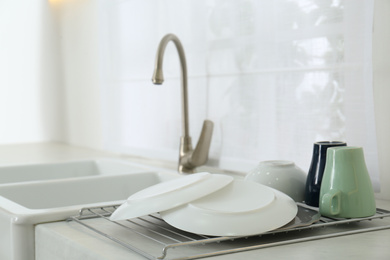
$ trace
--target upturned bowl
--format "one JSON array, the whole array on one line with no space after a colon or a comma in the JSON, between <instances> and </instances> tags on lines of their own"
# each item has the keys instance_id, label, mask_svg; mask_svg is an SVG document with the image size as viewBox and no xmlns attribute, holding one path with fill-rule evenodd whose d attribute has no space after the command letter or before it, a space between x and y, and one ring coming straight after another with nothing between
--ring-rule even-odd
<instances>
[{"instance_id":1,"label":"upturned bowl","mask_svg":"<svg viewBox=\"0 0 390 260\"><path fill-rule=\"evenodd\" d=\"M294 201L299 202L304 201L304 196L306 180L306 173L293 162L292 161L278 160L271 160L269 161L264 161L260 162L257 166L248 173L245 178L246 181L253 181L270 187L280 191L286 194L291 197Z\"/></svg>"}]
</instances>

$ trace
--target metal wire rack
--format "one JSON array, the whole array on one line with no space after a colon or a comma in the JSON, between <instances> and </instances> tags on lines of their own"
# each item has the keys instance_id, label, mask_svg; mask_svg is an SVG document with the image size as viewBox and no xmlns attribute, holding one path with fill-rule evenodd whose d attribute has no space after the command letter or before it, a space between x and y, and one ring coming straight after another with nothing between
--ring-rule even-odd
<instances>
[{"instance_id":1,"label":"metal wire rack","mask_svg":"<svg viewBox=\"0 0 390 260\"><path fill-rule=\"evenodd\" d=\"M383 219L390 217L390 211L381 209L378 209L375 215L371 217L355 219L336 219L321 217L318 222L309 225L297 227L280 229L254 236L246 237L212 237L189 233L179 230L169 225L160 218L158 214L151 215L135 219L115 222L109 220L110 216L119 205L113 205L104 207L86 208L81 209L78 216L70 217L67 221L74 221L95 232L148 259L194 259L226 254L283 245L314 240L360 233L386 229L390 228L390 222ZM298 204L299 208L308 208L313 209L303 204Z\"/></svg>"}]
</instances>

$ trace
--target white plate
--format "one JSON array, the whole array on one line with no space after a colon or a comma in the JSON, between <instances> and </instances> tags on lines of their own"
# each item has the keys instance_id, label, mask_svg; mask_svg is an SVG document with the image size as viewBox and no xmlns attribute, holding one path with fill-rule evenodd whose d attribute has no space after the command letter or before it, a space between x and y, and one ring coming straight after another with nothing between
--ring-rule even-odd
<instances>
[{"instance_id":1,"label":"white plate","mask_svg":"<svg viewBox=\"0 0 390 260\"><path fill-rule=\"evenodd\" d=\"M229 176L218 174L212 174L205 172L189 175L154 185L140 191L132 195L111 215L110 220L116 221L119 220L134 218L162 211L170 209L198 199L210 194L224 187L233 181L233 178Z\"/></svg>"},{"instance_id":2,"label":"white plate","mask_svg":"<svg viewBox=\"0 0 390 260\"><path fill-rule=\"evenodd\" d=\"M261 184L239 180L235 180L224 188L200 199L170 210L160 212L161 216L166 222L175 227L182 230L194 233L213 236L248 236L262 233L279 228L285 225L295 218L298 210L296 203L288 196L276 190Z\"/></svg>"}]
</instances>

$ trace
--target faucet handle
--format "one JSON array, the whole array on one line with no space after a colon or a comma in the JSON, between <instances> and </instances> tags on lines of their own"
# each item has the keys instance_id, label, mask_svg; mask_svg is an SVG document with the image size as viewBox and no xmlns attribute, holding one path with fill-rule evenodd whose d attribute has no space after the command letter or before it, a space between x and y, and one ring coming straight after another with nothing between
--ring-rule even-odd
<instances>
[{"instance_id":1,"label":"faucet handle","mask_svg":"<svg viewBox=\"0 0 390 260\"><path fill-rule=\"evenodd\" d=\"M209 149L210 147L213 130L214 124L213 122L209 120L205 120L203 124L202 130L199 139L190 159L190 164L194 166L194 167L199 166L200 166L206 163L208 159Z\"/></svg>"}]
</instances>

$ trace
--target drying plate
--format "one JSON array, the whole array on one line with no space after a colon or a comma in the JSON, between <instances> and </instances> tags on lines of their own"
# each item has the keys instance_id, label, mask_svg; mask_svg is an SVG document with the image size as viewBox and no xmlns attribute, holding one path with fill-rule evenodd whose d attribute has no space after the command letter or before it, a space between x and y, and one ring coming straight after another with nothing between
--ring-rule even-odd
<instances>
[{"instance_id":1,"label":"drying plate","mask_svg":"<svg viewBox=\"0 0 390 260\"><path fill-rule=\"evenodd\" d=\"M298 212L296 216L291 222L280 228L277 230L289 230L302 227L309 226L319 221L321 216L318 210L310 209L312 208L307 208L307 206L301 203L297 203L298 205Z\"/></svg>"},{"instance_id":2,"label":"drying plate","mask_svg":"<svg viewBox=\"0 0 390 260\"><path fill-rule=\"evenodd\" d=\"M290 197L279 191L258 183L239 180L234 180L233 182L216 192L197 200L181 206L166 211L160 212L162 218L169 224L179 229L194 233L213 236L248 236L262 233L279 228L285 225L295 218L298 210L296 203Z\"/></svg>"},{"instance_id":3,"label":"drying plate","mask_svg":"<svg viewBox=\"0 0 390 260\"><path fill-rule=\"evenodd\" d=\"M114 221L139 217L150 214L170 209L198 199L210 194L224 187L233 181L233 177L220 174L211 174L207 172L203 172L185 176L151 186L132 195L111 215L110 220Z\"/></svg>"}]
</instances>

